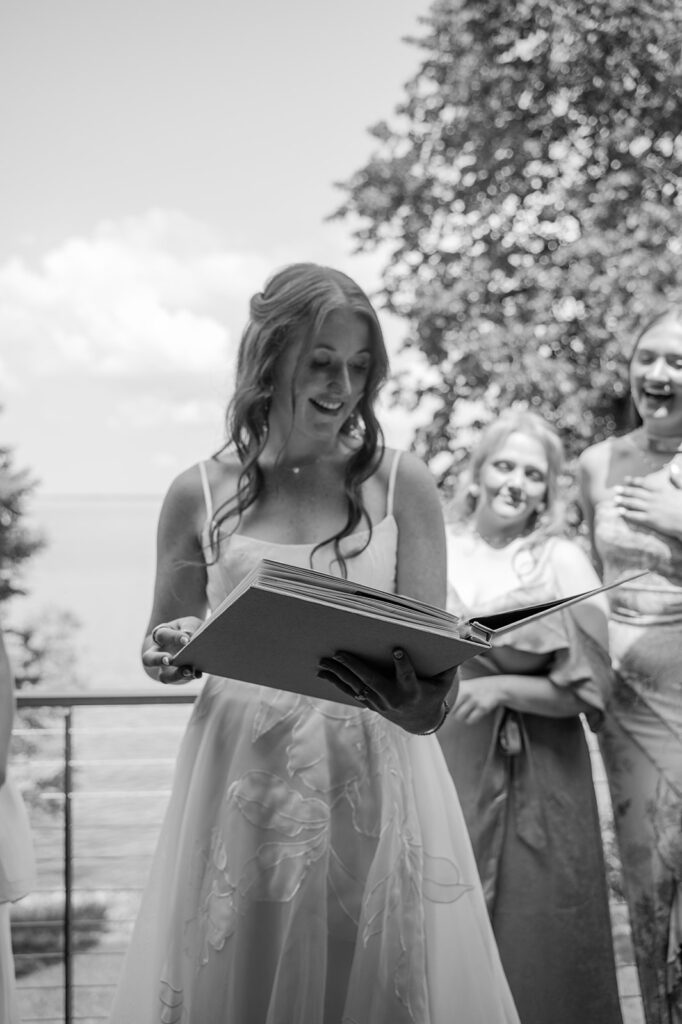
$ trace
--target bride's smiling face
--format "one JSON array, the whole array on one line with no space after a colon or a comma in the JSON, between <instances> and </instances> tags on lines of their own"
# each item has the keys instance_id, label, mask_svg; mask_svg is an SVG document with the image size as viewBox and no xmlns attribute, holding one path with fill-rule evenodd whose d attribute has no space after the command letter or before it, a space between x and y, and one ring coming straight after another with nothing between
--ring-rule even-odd
<instances>
[{"instance_id":1,"label":"bride's smiling face","mask_svg":"<svg viewBox=\"0 0 682 1024\"><path fill-rule=\"evenodd\" d=\"M334 442L364 394L373 360L373 351L369 326L364 318L350 311L338 310L328 316L310 345L303 350L304 340L300 337L283 353L275 372L273 393L269 416L269 429L286 439L294 434L316 442Z\"/></svg>"}]
</instances>

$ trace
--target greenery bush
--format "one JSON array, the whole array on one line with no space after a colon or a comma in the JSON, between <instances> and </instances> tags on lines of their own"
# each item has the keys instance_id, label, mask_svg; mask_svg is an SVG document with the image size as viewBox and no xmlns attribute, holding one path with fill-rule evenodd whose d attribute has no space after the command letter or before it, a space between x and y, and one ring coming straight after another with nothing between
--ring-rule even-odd
<instances>
[{"instance_id":1,"label":"greenery bush","mask_svg":"<svg viewBox=\"0 0 682 1024\"><path fill-rule=\"evenodd\" d=\"M64 933L63 929L64 899L62 893L34 893L12 906L12 939L17 977L22 977L62 960L64 953ZM94 946L108 927L108 911L106 899L97 892L75 893L72 903L72 951L81 952Z\"/></svg>"}]
</instances>

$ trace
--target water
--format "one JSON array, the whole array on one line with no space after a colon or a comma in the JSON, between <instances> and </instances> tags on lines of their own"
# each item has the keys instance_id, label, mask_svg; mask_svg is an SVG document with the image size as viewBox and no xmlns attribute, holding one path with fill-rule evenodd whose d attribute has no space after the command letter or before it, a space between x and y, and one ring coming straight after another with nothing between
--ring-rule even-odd
<instances>
[{"instance_id":1,"label":"water","mask_svg":"<svg viewBox=\"0 0 682 1024\"><path fill-rule=\"evenodd\" d=\"M161 497L95 496L36 496L31 503L30 520L46 537L48 543L45 549L30 560L25 577L29 598L14 602L11 618L36 617L52 609L68 611L78 619L80 626L75 636L78 672L87 688L108 689L132 688L150 682L140 666L139 650L150 612L154 577L156 524L161 504Z\"/></svg>"}]
</instances>

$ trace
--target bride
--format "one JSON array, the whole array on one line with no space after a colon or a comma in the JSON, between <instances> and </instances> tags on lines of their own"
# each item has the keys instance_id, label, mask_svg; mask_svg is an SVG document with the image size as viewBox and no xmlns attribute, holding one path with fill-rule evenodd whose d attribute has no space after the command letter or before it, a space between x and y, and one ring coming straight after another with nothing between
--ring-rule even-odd
<instances>
[{"instance_id":1,"label":"bride","mask_svg":"<svg viewBox=\"0 0 682 1024\"><path fill-rule=\"evenodd\" d=\"M434 735L448 713L455 671L428 680L416 677L407 651L395 650L393 672L388 676L348 652L331 651L320 663L320 675L356 699L354 705L329 702L234 680L208 677L197 701L178 758L173 791L110 1021L119 1024L452 1024L515 1024L518 1020L499 960L460 806ZM385 449L373 406L388 365L380 325L367 297L349 277L328 268L303 263L281 270L253 300L238 357L236 389L229 408L227 447L174 480L160 514L155 595L142 658L148 673L164 683L180 683L193 672L172 667L170 659L201 621L263 557L321 570L443 607L445 596L445 541L439 497L427 468L415 456Z\"/></svg>"}]
</instances>

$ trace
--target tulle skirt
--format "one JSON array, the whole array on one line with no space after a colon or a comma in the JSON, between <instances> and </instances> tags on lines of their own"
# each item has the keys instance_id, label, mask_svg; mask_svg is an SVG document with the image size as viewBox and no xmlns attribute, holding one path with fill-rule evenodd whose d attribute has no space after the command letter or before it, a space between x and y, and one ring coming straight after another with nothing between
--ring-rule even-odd
<instances>
[{"instance_id":1,"label":"tulle skirt","mask_svg":"<svg viewBox=\"0 0 682 1024\"><path fill-rule=\"evenodd\" d=\"M112 1012L111 1024L453 1024L517 1024L518 1020L498 956L458 798L435 737L411 737L372 712L209 677L195 707L179 754L173 791Z\"/></svg>"}]
</instances>

